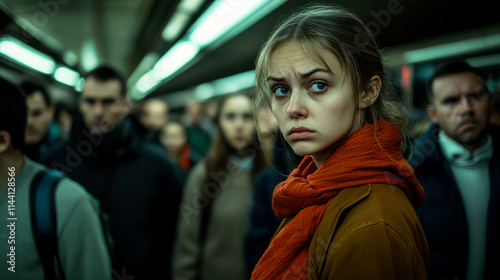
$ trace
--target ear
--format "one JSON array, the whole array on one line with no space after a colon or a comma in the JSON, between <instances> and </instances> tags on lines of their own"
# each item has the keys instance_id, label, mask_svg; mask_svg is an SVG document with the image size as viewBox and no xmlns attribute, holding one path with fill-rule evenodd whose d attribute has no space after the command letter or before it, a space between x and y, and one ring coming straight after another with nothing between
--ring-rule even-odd
<instances>
[{"instance_id":1,"label":"ear","mask_svg":"<svg viewBox=\"0 0 500 280\"><path fill-rule=\"evenodd\" d=\"M379 96L381 87L381 80L379 76L376 75L371 78L370 83L370 89L362 92L360 99L359 108L364 109L372 105L376 100Z\"/></svg>"},{"instance_id":2,"label":"ear","mask_svg":"<svg viewBox=\"0 0 500 280\"><path fill-rule=\"evenodd\" d=\"M0 154L5 152L11 145L11 137L10 133L5 130L0 130Z\"/></svg>"},{"instance_id":3,"label":"ear","mask_svg":"<svg viewBox=\"0 0 500 280\"><path fill-rule=\"evenodd\" d=\"M438 119L437 118L436 110L435 106L431 104L427 106L427 113L429 117L432 121L432 122L437 123Z\"/></svg>"}]
</instances>

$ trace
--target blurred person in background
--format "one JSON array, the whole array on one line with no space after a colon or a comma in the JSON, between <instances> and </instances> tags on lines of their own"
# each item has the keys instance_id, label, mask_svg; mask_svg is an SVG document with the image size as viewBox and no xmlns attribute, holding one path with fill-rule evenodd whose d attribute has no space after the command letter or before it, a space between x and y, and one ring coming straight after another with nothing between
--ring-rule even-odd
<instances>
[{"instance_id":1,"label":"blurred person in background","mask_svg":"<svg viewBox=\"0 0 500 280\"><path fill-rule=\"evenodd\" d=\"M500 261L500 169L500 130L490 125L490 117L494 105L493 96L487 87L484 72L472 67L464 62L452 62L437 69L428 83L428 104L427 112L433 123L416 142L410 161L420 182L424 188L426 194L423 204L417 211L428 240L430 252L430 264L429 279L465 279L469 280L498 279L497 265Z\"/></svg>"},{"instance_id":2,"label":"blurred person in background","mask_svg":"<svg viewBox=\"0 0 500 280\"><path fill-rule=\"evenodd\" d=\"M204 104L197 100L193 100L189 102L186 108L183 116L182 121L187 130L188 140L192 149L196 151L200 156L205 157L210 147L212 138L210 130L207 129L206 122L210 122L212 121L204 116Z\"/></svg>"},{"instance_id":3,"label":"blurred person in background","mask_svg":"<svg viewBox=\"0 0 500 280\"><path fill-rule=\"evenodd\" d=\"M168 156L173 165L174 171L180 184L184 186L187 176L193 167L201 158L195 151L190 148L187 139L187 133L185 127L181 123L172 121L164 125L160 134L160 139L164 146L166 147Z\"/></svg>"},{"instance_id":4,"label":"blurred person in background","mask_svg":"<svg viewBox=\"0 0 500 280\"><path fill-rule=\"evenodd\" d=\"M248 279L245 262L245 238L249 224L254 178L257 173L265 168L266 161L258 141L252 114L250 97L242 94L234 94L221 99L217 111L216 122L218 132L212 143L208 156L197 164L191 172L186 183L180 208L179 225L173 260L173 279L177 280L214 279L224 279L241 280Z\"/></svg>"},{"instance_id":5,"label":"blurred person in background","mask_svg":"<svg viewBox=\"0 0 500 280\"><path fill-rule=\"evenodd\" d=\"M134 276L136 280L153 279L161 274L166 280L170 276L171 250L176 228L178 208L181 192L181 187L175 177L172 166L165 154L157 151L154 145L145 140L137 130L139 126L134 125L128 114L129 110L125 94L125 80L115 69L105 66L101 66L86 74L84 87L79 100L79 116L74 120L69 140L58 149L43 158L42 162L48 166L67 173L69 177L78 182L100 201L104 210L109 216L109 228L114 240L115 256L113 260L113 268L116 273Z\"/></svg>"},{"instance_id":6,"label":"blurred person in background","mask_svg":"<svg viewBox=\"0 0 500 280\"><path fill-rule=\"evenodd\" d=\"M273 162L273 148L275 144L275 140L277 139L278 131L278 125L276 120L270 109L266 108L261 108L256 115L257 126L259 139L262 147L269 162Z\"/></svg>"},{"instance_id":7,"label":"blurred person in background","mask_svg":"<svg viewBox=\"0 0 500 280\"><path fill-rule=\"evenodd\" d=\"M58 129L58 134L61 139L66 140L69 138L69 134L70 132L74 114L76 114L75 110L68 105L63 103L57 103L59 104L55 104L55 113L54 120L57 125Z\"/></svg>"},{"instance_id":8,"label":"blurred person in background","mask_svg":"<svg viewBox=\"0 0 500 280\"><path fill-rule=\"evenodd\" d=\"M51 128L53 124L54 116L54 106L52 103L50 95L45 87L37 83L26 81L21 84L20 87L26 95L26 100L28 108L28 122L26 130L26 147L25 154L31 159L35 161L39 161L42 155L46 153L61 140L58 135L51 134Z\"/></svg>"},{"instance_id":9,"label":"blurred person in background","mask_svg":"<svg viewBox=\"0 0 500 280\"><path fill-rule=\"evenodd\" d=\"M142 124L147 127L150 131L147 136L147 140L152 142L156 144L161 144L160 137L160 132L161 130L169 120L169 109L168 104L164 101L160 99L156 98L150 98L142 101L140 112L139 119Z\"/></svg>"},{"instance_id":10,"label":"blurred person in background","mask_svg":"<svg viewBox=\"0 0 500 280\"><path fill-rule=\"evenodd\" d=\"M28 114L26 98L17 87L0 77L0 168L4 171L0 172L0 219L6 223L0 232L0 260L2 264L0 271L0 279L21 280L39 280L56 279L48 272L62 272L65 279L86 280L108 280L112 278L111 263L99 215L92 196L79 184L68 178L62 178L55 187L53 201L49 195L44 199L38 194L36 200L44 204L52 205L56 208L55 219L57 238L57 248L44 247L56 251L57 261L52 260L53 270L45 270L44 265L47 260L47 252L39 251L38 246L44 248L41 243L36 243L35 236L42 236L36 233L32 225L37 224L34 214L38 212L31 208L32 191L41 173L47 171L46 167L31 160L23 154ZM38 227L50 224L46 222Z\"/></svg>"}]
</instances>

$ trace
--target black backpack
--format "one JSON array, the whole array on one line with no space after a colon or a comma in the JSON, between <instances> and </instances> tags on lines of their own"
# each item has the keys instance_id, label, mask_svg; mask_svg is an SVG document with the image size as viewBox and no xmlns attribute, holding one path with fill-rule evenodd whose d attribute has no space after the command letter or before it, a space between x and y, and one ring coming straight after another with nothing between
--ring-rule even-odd
<instances>
[{"instance_id":1,"label":"black backpack","mask_svg":"<svg viewBox=\"0 0 500 280\"><path fill-rule=\"evenodd\" d=\"M61 263L59 255L57 233L57 219L55 205L55 190L59 183L64 177L63 173L53 170L41 170L34 178L31 184L30 193L30 200L31 222L35 242L44 270L45 280L66 279ZM111 260L113 260L113 240L109 231L109 219L106 213L102 209L98 200L94 198L99 214Z\"/></svg>"}]
</instances>

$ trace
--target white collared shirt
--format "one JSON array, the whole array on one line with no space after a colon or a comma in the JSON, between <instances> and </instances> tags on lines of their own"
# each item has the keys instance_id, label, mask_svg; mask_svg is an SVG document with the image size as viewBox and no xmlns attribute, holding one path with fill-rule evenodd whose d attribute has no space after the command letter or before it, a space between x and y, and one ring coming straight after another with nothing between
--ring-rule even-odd
<instances>
[{"instance_id":1,"label":"white collared shirt","mask_svg":"<svg viewBox=\"0 0 500 280\"><path fill-rule=\"evenodd\" d=\"M471 152L456 142L447 137L442 130L439 133L439 142L443 153L445 157L451 164L452 171L463 201L467 218L469 238L469 250L467 272L467 279L471 280L476 279L483 279L486 249L488 208L490 196L490 186L489 163L493 155L493 146L491 137L489 134L486 144Z\"/></svg>"}]
</instances>

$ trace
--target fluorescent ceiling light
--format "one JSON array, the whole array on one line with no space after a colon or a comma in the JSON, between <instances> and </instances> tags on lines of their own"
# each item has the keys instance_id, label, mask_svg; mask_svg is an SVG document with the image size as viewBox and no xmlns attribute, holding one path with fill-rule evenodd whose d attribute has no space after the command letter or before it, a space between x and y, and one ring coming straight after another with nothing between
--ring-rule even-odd
<instances>
[{"instance_id":1,"label":"fluorescent ceiling light","mask_svg":"<svg viewBox=\"0 0 500 280\"><path fill-rule=\"evenodd\" d=\"M90 71L97 67L99 64L99 60L95 43L92 41L85 41L83 44L81 54L81 64L82 68L86 71Z\"/></svg>"},{"instance_id":2,"label":"fluorescent ceiling light","mask_svg":"<svg viewBox=\"0 0 500 280\"><path fill-rule=\"evenodd\" d=\"M212 97L216 95L216 90L214 86L210 83L203 83L205 84L201 84L195 87L194 92L195 97L199 100L203 101L204 100L210 99Z\"/></svg>"},{"instance_id":3,"label":"fluorescent ceiling light","mask_svg":"<svg viewBox=\"0 0 500 280\"><path fill-rule=\"evenodd\" d=\"M174 45L156 64L152 70L141 77L135 87L143 96L146 91L150 91L158 84L182 68L196 57L201 50L209 45L214 48L243 31L269 13L287 1L283 0L255 0L249 1L237 0L220 0L214 2L193 25L186 37ZM223 91L232 90L238 87L233 84L222 87ZM178 8L179 12L185 4L182 1ZM200 6L203 1L199 1ZM195 1L184 0L189 2Z\"/></svg>"},{"instance_id":4,"label":"fluorescent ceiling light","mask_svg":"<svg viewBox=\"0 0 500 280\"><path fill-rule=\"evenodd\" d=\"M65 51L63 55L63 59L65 63L72 67L74 67L76 66L78 62L78 58L74 52L70 51Z\"/></svg>"},{"instance_id":5,"label":"fluorescent ceiling light","mask_svg":"<svg viewBox=\"0 0 500 280\"><path fill-rule=\"evenodd\" d=\"M5 37L0 40L0 53L17 62L23 65L40 72L47 74L52 74L56 66L54 59L47 55L39 51L12 37Z\"/></svg>"},{"instance_id":6,"label":"fluorescent ceiling light","mask_svg":"<svg viewBox=\"0 0 500 280\"><path fill-rule=\"evenodd\" d=\"M187 41L182 41L175 44L155 65L153 69L156 75L160 79L165 79L181 68L190 61L197 55L199 51L199 47L191 42Z\"/></svg>"},{"instance_id":7,"label":"fluorescent ceiling light","mask_svg":"<svg viewBox=\"0 0 500 280\"><path fill-rule=\"evenodd\" d=\"M149 52L151 53L146 54L134 71L130 76L127 82L127 86L131 87L134 84L147 72L151 69L158 60L159 59L159 55L158 54L154 52Z\"/></svg>"},{"instance_id":8,"label":"fluorescent ceiling light","mask_svg":"<svg viewBox=\"0 0 500 280\"><path fill-rule=\"evenodd\" d=\"M158 84L158 83L162 80L156 76L154 72L155 71L149 71L138 80L137 85L137 89L141 92L147 92Z\"/></svg>"},{"instance_id":9,"label":"fluorescent ceiling light","mask_svg":"<svg viewBox=\"0 0 500 280\"><path fill-rule=\"evenodd\" d=\"M154 66L153 69L144 74L137 82L135 86L135 90L132 94L134 98L139 99L144 97L151 90L189 62L199 53L199 47L188 41L182 41L175 44L166 54L162 56Z\"/></svg>"},{"instance_id":10,"label":"fluorescent ceiling light","mask_svg":"<svg viewBox=\"0 0 500 280\"><path fill-rule=\"evenodd\" d=\"M245 72L241 73L214 81L213 83L217 93L221 94L225 94L235 92L253 87L255 84L255 70Z\"/></svg>"},{"instance_id":11,"label":"fluorescent ceiling light","mask_svg":"<svg viewBox=\"0 0 500 280\"><path fill-rule=\"evenodd\" d=\"M203 101L215 96L227 94L236 92L253 87L255 84L255 70L245 72L241 73L210 82L199 85L194 88L194 94L196 98Z\"/></svg>"},{"instance_id":12,"label":"fluorescent ceiling light","mask_svg":"<svg viewBox=\"0 0 500 280\"><path fill-rule=\"evenodd\" d=\"M284 0L261 0L245 1L221 0L219 1L215 1L194 24L189 37L190 40L202 47L209 45L218 39L229 31L233 31L239 24L244 23L249 26L278 6L285 2ZM255 19L250 20L251 16ZM269 7L272 9L264 9Z\"/></svg>"},{"instance_id":13,"label":"fluorescent ceiling light","mask_svg":"<svg viewBox=\"0 0 500 280\"><path fill-rule=\"evenodd\" d=\"M61 83L71 86L75 86L80 78L80 74L77 72L69 68L62 66L57 68L54 74L54 76L55 80Z\"/></svg>"},{"instance_id":14,"label":"fluorescent ceiling light","mask_svg":"<svg viewBox=\"0 0 500 280\"><path fill-rule=\"evenodd\" d=\"M84 87L85 81L85 80L82 76L76 83L74 87L75 91L80 92L82 92Z\"/></svg>"},{"instance_id":15,"label":"fluorescent ceiling light","mask_svg":"<svg viewBox=\"0 0 500 280\"><path fill-rule=\"evenodd\" d=\"M166 26L162 33L162 38L166 41L172 41L176 39L184 28L191 17L189 14L187 14L176 12L172 18Z\"/></svg>"},{"instance_id":16,"label":"fluorescent ceiling light","mask_svg":"<svg viewBox=\"0 0 500 280\"><path fill-rule=\"evenodd\" d=\"M173 41L178 38L180 34L184 29L191 18L192 14L196 12L200 8L204 1L205 0L183 0L177 7L175 12L164 29L162 33L162 38L166 41Z\"/></svg>"},{"instance_id":17,"label":"fluorescent ceiling light","mask_svg":"<svg viewBox=\"0 0 500 280\"><path fill-rule=\"evenodd\" d=\"M493 35L456 42L410 51L404 53L404 56L407 63L414 63L432 60L441 58L448 57L470 53L500 47L500 34Z\"/></svg>"},{"instance_id":18,"label":"fluorescent ceiling light","mask_svg":"<svg viewBox=\"0 0 500 280\"><path fill-rule=\"evenodd\" d=\"M179 5L178 9L191 14L197 11L201 6L204 2L204 0L182 0L180 4Z\"/></svg>"},{"instance_id":19,"label":"fluorescent ceiling light","mask_svg":"<svg viewBox=\"0 0 500 280\"><path fill-rule=\"evenodd\" d=\"M470 66L477 68L485 67L495 65L499 65L500 63L500 54L495 54L491 55L483 56L479 57L469 58L465 60Z\"/></svg>"}]
</instances>

